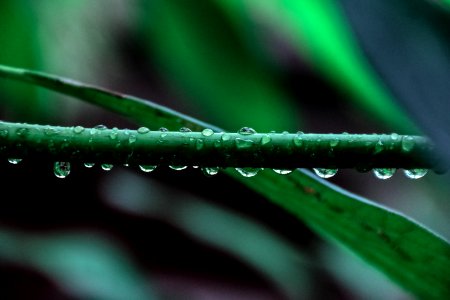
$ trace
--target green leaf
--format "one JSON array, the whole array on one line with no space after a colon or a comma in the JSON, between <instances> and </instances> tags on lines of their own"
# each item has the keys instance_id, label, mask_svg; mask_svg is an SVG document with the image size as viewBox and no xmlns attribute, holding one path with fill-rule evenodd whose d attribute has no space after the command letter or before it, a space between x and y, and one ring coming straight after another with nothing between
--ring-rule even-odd
<instances>
[{"instance_id":1,"label":"green leaf","mask_svg":"<svg viewBox=\"0 0 450 300\"><path fill-rule=\"evenodd\" d=\"M37 268L51 278L58 281L62 288L81 299L106 299L110 300L117 299L151 299L155 298L147 280L133 263L127 259L126 254L118 246L113 244L104 236L90 232L75 232L60 234L34 235L15 231L0 227L0 256L6 260Z\"/></svg>"},{"instance_id":2,"label":"green leaf","mask_svg":"<svg viewBox=\"0 0 450 300\"><path fill-rule=\"evenodd\" d=\"M342 89L344 93L349 95L346 100L353 100L355 104L365 109L368 117L381 122L395 131L409 133L417 131L416 127L408 118L399 106L393 101L392 96L375 72L359 47L341 9L334 0L303 1L291 0L269 1L250 0L245 2L245 9L255 14L264 25L272 27L277 31L288 37L300 55L309 60L315 68L333 83ZM215 0L228 11L236 16L242 15L243 5L241 0Z\"/></svg>"},{"instance_id":3,"label":"green leaf","mask_svg":"<svg viewBox=\"0 0 450 300\"><path fill-rule=\"evenodd\" d=\"M195 9L192 9L192 3L178 0L167 0L153 2L150 9L142 11L142 17L148 24L144 33L148 36L147 44L155 55L162 73L170 82L183 90L183 97L188 97L190 102L196 103L196 112L222 126L236 129L246 125L252 127L259 131L282 130L293 130L299 127L299 113L294 113L288 97L277 82L274 72L255 58L253 47L248 48L223 13L210 1L195 2Z\"/></svg>"},{"instance_id":4,"label":"green leaf","mask_svg":"<svg viewBox=\"0 0 450 300\"><path fill-rule=\"evenodd\" d=\"M266 197L303 221L324 237L334 240L347 247L382 271L399 284L419 297L444 299L450 297L450 246L445 240L424 227L402 215L345 191L329 183L319 179L306 171L299 170L287 176L280 176L272 172L265 171L253 178L245 178L230 170L228 174L245 185ZM209 127L219 129L141 99L114 94L76 82L35 72L0 66L0 76L30 83L49 88L107 108L124 115L145 126L158 126L162 125L174 128L181 125L193 128Z\"/></svg>"}]
</instances>

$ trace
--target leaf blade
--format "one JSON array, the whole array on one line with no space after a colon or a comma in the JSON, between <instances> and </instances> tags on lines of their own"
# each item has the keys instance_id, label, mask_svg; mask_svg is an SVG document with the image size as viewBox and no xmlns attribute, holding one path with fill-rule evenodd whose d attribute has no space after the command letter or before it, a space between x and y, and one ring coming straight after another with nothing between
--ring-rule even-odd
<instances>
[{"instance_id":1,"label":"leaf blade","mask_svg":"<svg viewBox=\"0 0 450 300\"><path fill-rule=\"evenodd\" d=\"M254 178L245 178L239 175L233 170L227 170L228 174L250 188L262 194L268 199L302 220L324 237L338 241L378 268L403 287L421 297L434 298L445 298L450 296L450 247L447 241L406 217L343 190L327 182L316 178L306 171L299 170L288 176L280 176L272 172L263 172ZM13 79L49 88L103 107L128 117L145 126L152 126L156 123L172 128L182 125L197 129L206 127L220 129L147 101L138 98L117 94L69 80L32 71L0 66L0 77ZM135 111L138 115L132 116Z\"/></svg>"}]
</instances>

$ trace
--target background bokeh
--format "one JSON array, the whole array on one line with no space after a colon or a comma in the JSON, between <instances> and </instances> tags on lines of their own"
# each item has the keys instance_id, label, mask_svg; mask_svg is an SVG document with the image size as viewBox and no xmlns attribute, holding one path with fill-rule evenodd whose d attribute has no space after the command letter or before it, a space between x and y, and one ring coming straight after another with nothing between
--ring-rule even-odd
<instances>
[{"instance_id":1,"label":"background bokeh","mask_svg":"<svg viewBox=\"0 0 450 300\"><path fill-rule=\"evenodd\" d=\"M417 0L407 2L342 0L300 1L219 0L201 1L165 0L30 1L3 0L0 5L0 64L43 71L148 99L231 131L247 125L259 131L382 133L425 134L432 137L445 158L448 152L450 126L448 117L450 92L450 18L448 2ZM412 298L378 272L344 249L324 241L293 217L222 174L207 178L196 168L179 171L160 168L149 174L116 165L111 171L75 165L67 179L56 179L48 162L23 160L18 166L0 161L0 178L4 192L0 204L0 273L5 280L0 282L2 297L9 299L401 299ZM449 239L449 176L431 173L421 180L406 179L400 171L390 180L379 180L370 173L359 173L354 170L342 170L330 180L346 189L404 213ZM71 98L3 79L0 83L0 117L7 121L87 127L103 124L109 127L134 128L139 126L104 110Z\"/></svg>"}]
</instances>

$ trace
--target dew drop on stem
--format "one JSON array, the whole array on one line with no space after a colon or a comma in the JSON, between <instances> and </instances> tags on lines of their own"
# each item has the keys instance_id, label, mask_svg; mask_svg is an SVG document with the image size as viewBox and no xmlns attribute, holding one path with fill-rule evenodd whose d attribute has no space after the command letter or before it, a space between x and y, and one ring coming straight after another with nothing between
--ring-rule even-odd
<instances>
[{"instance_id":1,"label":"dew drop on stem","mask_svg":"<svg viewBox=\"0 0 450 300\"><path fill-rule=\"evenodd\" d=\"M19 158L8 158L8 162L15 165L21 162L23 160Z\"/></svg>"},{"instance_id":2,"label":"dew drop on stem","mask_svg":"<svg viewBox=\"0 0 450 300\"><path fill-rule=\"evenodd\" d=\"M203 136L208 137L213 135L214 133L215 132L211 129L207 128L205 129L203 129L201 133Z\"/></svg>"},{"instance_id":3,"label":"dew drop on stem","mask_svg":"<svg viewBox=\"0 0 450 300\"><path fill-rule=\"evenodd\" d=\"M387 179L391 178L394 174L396 170L395 168L375 168L374 167L373 172L375 176L376 177L380 179Z\"/></svg>"},{"instance_id":4,"label":"dew drop on stem","mask_svg":"<svg viewBox=\"0 0 450 300\"><path fill-rule=\"evenodd\" d=\"M187 168L187 166L179 166L169 165L169 169L170 168L174 170L179 171L183 170Z\"/></svg>"},{"instance_id":5,"label":"dew drop on stem","mask_svg":"<svg viewBox=\"0 0 450 300\"><path fill-rule=\"evenodd\" d=\"M205 168L201 168L202 172L207 176L213 176L219 173L219 167L203 167Z\"/></svg>"},{"instance_id":6,"label":"dew drop on stem","mask_svg":"<svg viewBox=\"0 0 450 300\"><path fill-rule=\"evenodd\" d=\"M85 129L84 127L80 126L76 126L73 128L73 132L77 134L78 134L82 133Z\"/></svg>"},{"instance_id":7,"label":"dew drop on stem","mask_svg":"<svg viewBox=\"0 0 450 300\"><path fill-rule=\"evenodd\" d=\"M286 175L291 173L294 171L291 169L273 169L274 172L281 175Z\"/></svg>"},{"instance_id":8,"label":"dew drop on stem","mask_svg":"<svg viewBox=\"0 0 450 300\"><path fill-rule=\"evenodd\" d=\"M237 172L241 175L245 177L252 177L257 175L260 170L261 172L262 168L258 168L246 167L244 168L235 168Z\"/></svg>"},{"instance_id":9,"label":"dew drop on stem","mask_svg":"<svg viewBox=\"0 0 450 300\"><path fill-rule=\"evenodd\" d=\"M338 169L334 169L320 168L315 168L313 169L317 176L321 177L322 178L330 178L334 176L338 171Z\"/></svg>"},{"instance_id":10,"label":"dew drop on stem","mask_svg":"<svg viewBox=\"0 0 450 300\"><path fill-rule=\"evenodd\" d=\"M149 128L145 127L139 127L137 131L139 134L145 134L149 132L150 130Z\"/></svg>"},{"instance_id":11,"label":"dew drop on stem","mask_svg":"<svg viewBox=\"0 0 450 300\"><path fill-rule=\"evenodd\" d=\"M55 162L53 167L54 173L57 178L63 178L67 177L70 173L71 169L71 164L68 162Z\"/></svg>"},{"instance_id":12,"label":"dew drop on stem","mask_svg":"<svg viewBox=\"0 0 450 300\"><path fill-rule=\"evenodd\" d=\"M101 164L101 168L106 171L110 171L113 167L113 164Z\"/></svg>"},{"instance_id":13,"label":"dew drop on stem","mask_svg":"<svg viewBox=\"0 0 450 300\"><path fill-rule=\"evenodd\" d=\"M411 179L417 179L421 178L427 174L428 170L429 169L417 168L415 169L405 169L404 172L405 176Z\"/></svg>"},{"instance_id":14,"label":"dew drop on stem","mask_svg":"<svg viewBox=\"0 0 450 300\"><path fill-rule=\"evenodd\" d=\"M156 165L139 165L139 168L144 172L148 172L146 173L154 171L157 167Z\"/></svg>"},{"instance_id":15,"label":"dew drop on stem","mask_svg":"<svg viewBox=\"0 0 450 300\"><path fill-rule=\"evenodd\" d=\"M91 168L96 164L94 163L84 163L84 166L87 168Z\"/></svg>"},{"instance_id":16,"label":"dew drop on stem","mask_svg":"<svg viewBox=\"0 0 450 300\"><path fill-rule=\"evenodd\" d=\"M242 127L238 132L239 134L244 135L250 135L258 133L252 128L248 127Z\"/></svg>"}]
</instances>

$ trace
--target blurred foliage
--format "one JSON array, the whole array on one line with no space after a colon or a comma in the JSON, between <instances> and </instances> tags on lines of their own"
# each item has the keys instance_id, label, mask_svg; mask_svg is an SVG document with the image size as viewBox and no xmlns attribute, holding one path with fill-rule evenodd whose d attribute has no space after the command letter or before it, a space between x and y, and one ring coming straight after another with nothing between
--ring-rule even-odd
<instances>
[{"instance_id":1,"label":"blurred foliage","mask_svg":"<svg viewBox=\"0 0 450 300\"><path fill-rule=\"evenodd\" d=\"M173 0L38 1L4 0L0 5L0 63L49 72L155 99L164 104L231 130L250 125L258 130L359 131L398 131L405 134L420 130L434 137L444 155L448 155L450 125L446 116L449 100L449 2L417 0L407 2L334 0L306 1L287 0L277 1L235 0L190 2ZM23 179L23 170L2 164L2 183L15 188L17 195L4 196L0 248L1 260L38 271L56 283L54 289L64 290L63 299L123 299L122 295L135 295L134 299L147 299L157 294L199 297L206 295L221 296L212 292L211 282L202 281L193 270L201 267L206 277L219 274L218 282L231 284L221 293L228 295L296 298L366 298L364 291L389 290L392 296L407 298L406 294L386 281L380 281L375 290L373 281L365 280L373 270L348 264L355 261L335 249L318 252L326 246L305 228L253 195L244 198L262 208L256 213L232 197L221 201L230 211L213 205L220 197L219 192L207 188L212 179L223 183L223 178L202 178L190 173L178 181L162 171L151 175L152 180L125 173L103 175L80 170L81 175L62 184L49 176L42 176L43 168L25 164L30 176ZM448 237L448 176L441 180L435 176L420 184L398 180L378 183L362 174L338 182L352 189L382 199L397 199L387 205L403 209ZM58 101L61 97L27 86L0 81L0 117L10 120L45 123L98 123L116 124L125 122L78 102ZM108 235L123 238L130 252L108 240ZM33 194L19 184L24 180L33 186ZM80 189L87 177L92 181L92 188ZM310 284L318 288L302 293L299 288ZM254 280L245 281L239 273L250 274ZM210 203L201 201L189 193L210 199ZM194 179L200 188L186 192L192 185ZM62 225L68 219L75 232ZM219 261L225 261L229 268L221 268ZM229 256L240 261L230 264ZM233 277L239 278L239 284L233 284ZM296 276L303 281L296 287ZM56 190L46 194L50 185ZM86 218L92 210L98 214ZM56 232L49 234L42 227ZM62 205L60 194L66 196ZM172 238L180 242L167 242Z\"/></svg>"}]
</instances>

